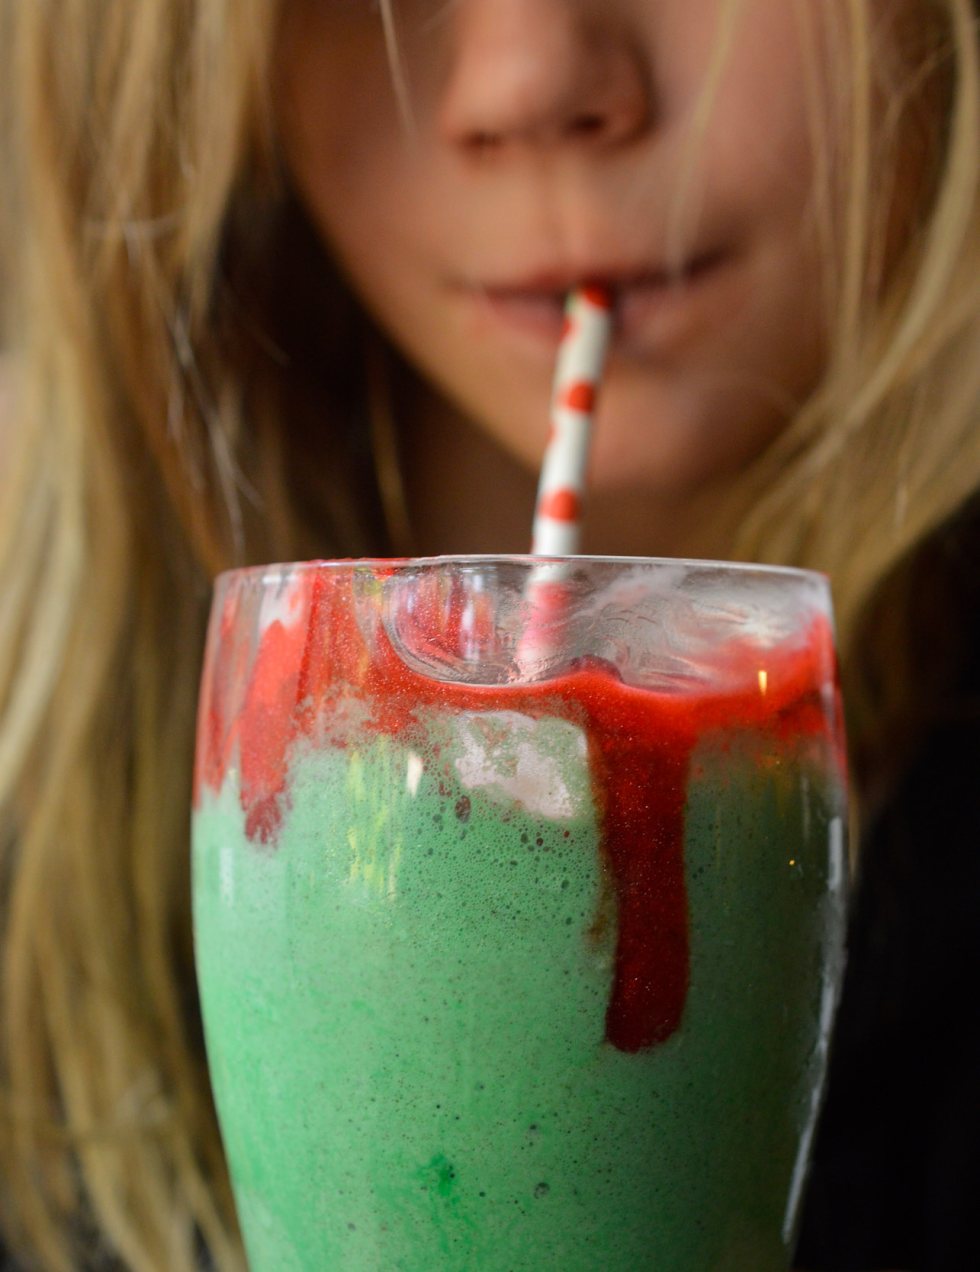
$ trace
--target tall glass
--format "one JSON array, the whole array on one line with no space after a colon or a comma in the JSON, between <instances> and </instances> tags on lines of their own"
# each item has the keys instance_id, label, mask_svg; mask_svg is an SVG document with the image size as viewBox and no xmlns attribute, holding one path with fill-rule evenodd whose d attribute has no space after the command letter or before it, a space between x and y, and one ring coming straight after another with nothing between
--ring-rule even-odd
<instances>
[{"instance_id":1,"label":"tall glass","mask_svg":"<svg viewBox=\"0 0 980 1272\"><path fill-rule=\"evenodd\" d=\"M217 584L202 687L195 799L193 881L197 960L211 1074L250 1263L255 1272L304 1269L616 1272L787 1268L842 964L845 786L830 606L825 580L803 572L707 563L620 559L450 558L287 565L228 573Z\"/></svg>"}]
</instances>

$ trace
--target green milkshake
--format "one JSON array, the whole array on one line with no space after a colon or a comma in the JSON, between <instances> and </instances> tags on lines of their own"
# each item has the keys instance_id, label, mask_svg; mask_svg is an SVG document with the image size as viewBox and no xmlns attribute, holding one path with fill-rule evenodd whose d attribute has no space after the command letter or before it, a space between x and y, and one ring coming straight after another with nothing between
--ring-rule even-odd
<instances>
[{"instance_id":1,"label":"green milkshake","mask_svg":"<svg viewBox=\"0 0 980 1272\"><path fill-rule=\"evenodd\" d=\"M435 646L365 617L395 570L447 571L447 565L309 567L274 576L228 575L218 596L204 684L194 835L195 936L210 1067L250 1263L254 1269L785 1269L824 1064L841 953L842 804L825 628L801 615L802 639L727 645L713 684L631 687L607 660L574 659L531 685L447 678L447 651L464 647L450 603Z\"/></svg>"}]
</instances>

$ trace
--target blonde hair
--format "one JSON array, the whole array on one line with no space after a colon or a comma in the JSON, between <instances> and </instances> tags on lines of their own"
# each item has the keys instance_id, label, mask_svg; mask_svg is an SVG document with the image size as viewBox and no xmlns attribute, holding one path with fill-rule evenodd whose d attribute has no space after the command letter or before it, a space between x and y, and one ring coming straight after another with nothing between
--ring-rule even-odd
<instances>
[{"instance_id":1,"label":"blonde hair","mask_svg":"<svg viewBox=\"0 0 980 1272\"><path fill-rule=\"evenodd\" d=\"M0 45L8 52L3 104L2 343L10 352L10 424L0 432L4 492L0 516L0 843L3 896L0 936L0 1211L9 1240L47 1268L75 1268L102 1249L135 1269L191 1269L205 1246L218 1267L240 1267L241 1254L208 1090L194 995L188 909L187 824L195 688L211 576L235 562L378 550L375 493L363 445L366 389L357 356L366 329L278 177L267 99L277 0L141 0L141 4L18 3L0 3ZM874 76L867 0L836 8L844 25L814 37L844 40L853 54L846 190L826 192L828 257L843 263L828 294L834 329L825 380L783 436L744 478L734 554L825 568L834 579L847 669L885 583L980 486L980 123L976 13L970 0L933 0L915 63L900 70L908 100ZM923 202L881 292L882 191L894 176L898 135L924 94L936 107L922 122ZM883 94L895 112L891 128L871 129L870 114ZM871 724L888 712L853 676ZM815 58L811 88L816 105L826 90ZM324 402L345 427L323 427Z\"/></svg>"}]
</instances>

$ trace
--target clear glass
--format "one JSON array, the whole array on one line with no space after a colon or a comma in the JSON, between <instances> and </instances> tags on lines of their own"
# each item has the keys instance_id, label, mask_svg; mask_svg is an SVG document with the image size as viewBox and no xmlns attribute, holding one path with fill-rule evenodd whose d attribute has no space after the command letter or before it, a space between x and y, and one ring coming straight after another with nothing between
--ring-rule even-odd
<instances>
[{"instance_id":1,"label":"clear glass","mask_svg":"<svg viewBox=\"0 0 980 1272\"><path fill-rule=\"evenodd\" d=\"M250 1263L255 1272L295 1269L683 1270L787 1268L842 966L847 792L827 582L804 572L699 562L582 558L546 562L514 557L314 563L231 572L217 582L202 685L194 811L193 881L196 952L210 1069Z\"/></svg>"}]
</instances>

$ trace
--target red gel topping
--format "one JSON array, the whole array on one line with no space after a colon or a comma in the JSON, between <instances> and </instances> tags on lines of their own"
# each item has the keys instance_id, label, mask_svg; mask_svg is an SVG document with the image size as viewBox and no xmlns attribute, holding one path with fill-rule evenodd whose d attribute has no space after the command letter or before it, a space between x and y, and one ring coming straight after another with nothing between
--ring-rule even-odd
<instances>
[{"instance_id":1,"label":"red gel topping","mask_svg":"<svg viewBox=\"0 0 980 1272\"><path fill-rule=\"evenodd\" d=\"M681 1023L689 977L688 918L683 856L684 814L690 756L698 739L712 730L766 728L777 738L824 737L830 751L840 754L834 719L829 716L822 692L834 672L833 640L826 620L815 618L805 639L766 651L748 642L734 643L727 652L724 691L700 688L669 693L625 686L614 671L600 664L583 665L557 678L530 686L473 687L420 676L402 661L379 630L369 650L352 614L351 576L338 572L298 572L291 583L286 619L274 618L254 640L237 618L244 601L236 583L228 589L224 611L213 620L200 704L195 804L204 785L217 791L237 751L246 835L255 842L272 846L285 809L288 756L297 740L315 737L329 716L336 687L350 685L372 713L359 727L391 734L412 733L419 706L462 712L506 710L569 720L585 729L605 860L618 907L615 972L606 1019L606 1040L622 1051L635 1052L667 1039ZM449 624L431 647L437 651L454 640L451 603Z\"/></svg>"}]
</instances>

